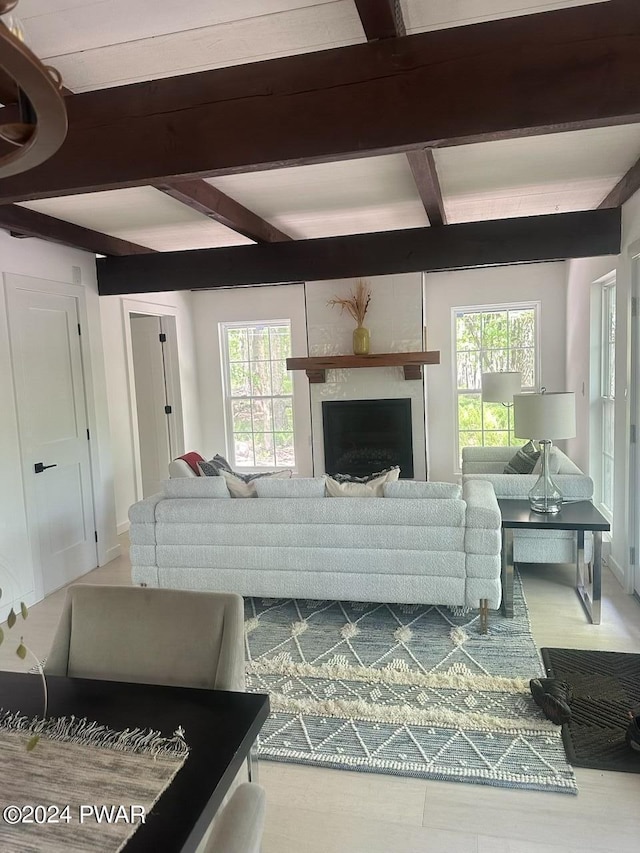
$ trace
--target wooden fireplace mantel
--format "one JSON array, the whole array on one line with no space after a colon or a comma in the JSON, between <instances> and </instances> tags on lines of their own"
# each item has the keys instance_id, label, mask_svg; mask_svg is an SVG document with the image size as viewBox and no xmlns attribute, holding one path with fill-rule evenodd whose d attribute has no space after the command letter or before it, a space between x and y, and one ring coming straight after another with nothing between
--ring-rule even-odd
<instances>
[{"instance_id":1,"label":"wooden fireplace mantel","mask_svg":"<svg viewBox=\"0 0 640 853\"><path fill-rule=\"evenodd\" d=\"M305 370L310 383L324 383L326 379L326 370L330 369L351 368L370 368L375 367L398 366L403 368L405 380L416 379L421 379L423 374L423 365L440 364L440 351L430 351L426 352L380 353L365 355L342 355L311 357L296 357L286 359L287 370Z\"/></svg>"}]
</instances>

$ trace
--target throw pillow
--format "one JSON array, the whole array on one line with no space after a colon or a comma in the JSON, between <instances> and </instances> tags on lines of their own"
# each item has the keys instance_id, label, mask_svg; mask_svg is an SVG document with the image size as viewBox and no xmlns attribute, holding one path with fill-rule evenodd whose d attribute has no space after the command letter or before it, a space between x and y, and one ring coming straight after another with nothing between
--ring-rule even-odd
<instances>
[{"instance_id":1,"label":"throw pillow","mask_svg":"<svg viewBox=\"0 0 640 853\"><path fill-rule=\"evenodd\" d=\"M232 470L229 464L225 458L218 454L217 454L209 461L202 460L197 463L201 476L219 476L221 469L232 473Z\"/></svg>"},{"instance_id":2,"label":"throw pillow","mask_svg":"<svg viewBox=\"0 0 640 853\"><path fill-rule=\"evenodd\" d=\"M351 475L337 474L333 476L325 475L326 494L331 497L383 497L383 487L385 483L393 482L398 480L400 472L399 465L366 477L352 477Z\"/></svg>"},{"instance_id":3,"label":"throw pillow","mask_svg":"<svg viewBox=\"0 0 640 853\"><path fill-rule=\"evenodd\" d=\"M509 461L505 467L503 473L508 474L531 474L540 455L540 451L535 449L533 441L529 441L523 447L519 448L517 452Z\"/></svg>"},{"instance_id":4,"label":"throw pillow","mask_svg":"<svg viewBox=\"0 0 640 853\"><path fill-rule=\"evenodd\" d=\"M292 470L270 471L242 475L235 472L225 470L221 468L219 474L225 479L227 486L232 498L257 497L256 480L265 477L269 477L281 479L289 479L292 475Z\"/></svg>"}]
</instances>

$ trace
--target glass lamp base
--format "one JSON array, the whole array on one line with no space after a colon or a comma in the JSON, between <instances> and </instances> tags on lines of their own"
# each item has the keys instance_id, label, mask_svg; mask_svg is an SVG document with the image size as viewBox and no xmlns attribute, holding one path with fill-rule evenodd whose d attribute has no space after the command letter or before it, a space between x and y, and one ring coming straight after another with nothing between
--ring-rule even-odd
<instances>
[{"instance_id":1,"label":"glass lamp base","mask_svg":"<svg viewBox=\"0 0 640 853\"><path fill-rule=\"evenodd\" d=\"M542 455L542 470L540 476L535 484L529 492L529 501L532 510L539 513L556 513L560 511L563 501L561 492L553 480L549 472L549 452L551 445L551 440L542 440L539 442Z\"/></svg>"}]
</instances>

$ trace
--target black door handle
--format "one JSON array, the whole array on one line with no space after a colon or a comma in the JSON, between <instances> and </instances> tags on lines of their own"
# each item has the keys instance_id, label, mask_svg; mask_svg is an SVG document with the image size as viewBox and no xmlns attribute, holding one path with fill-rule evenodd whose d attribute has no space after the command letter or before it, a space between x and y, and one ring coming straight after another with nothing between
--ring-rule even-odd
<instances>
[{"instance_id":1,"label":"black door handle","mask_svg":"<svg viewBox=\"0 0 640 853\"><path fill-rule=\"evenodd\" d=\"M39 462L34 464L34 471L37 475L37 473L41 473L46 469L50 468L57 467L57 464L45 465L41 462Z\"/></svg>"}]
</instances>

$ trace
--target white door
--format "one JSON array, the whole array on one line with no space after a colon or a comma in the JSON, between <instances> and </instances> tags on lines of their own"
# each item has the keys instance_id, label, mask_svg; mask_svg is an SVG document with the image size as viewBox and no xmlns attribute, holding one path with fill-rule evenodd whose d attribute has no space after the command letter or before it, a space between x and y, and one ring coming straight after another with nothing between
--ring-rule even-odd
<instances>
[{"instance_id":1,"label":"white door","mask_svg":"<svg viewBox=\"0 0 640 853\"><path fill-rule=\"evenodd\" d=\"M132 314L130 318L136 406L142 482L142 497L147 497L162 491L161 482L168 478L168 466L172 456L170 437L167 391L162 336L162 324L160 316L145 316Z\"/></svg>"},{"instance_id":2,"label":"white door","mask_svg":"<svg viewBox=\"0 0 640 853\"><path fill-rule=\"evenodd\" d=\"M30 290L9 280L7 286L9 328L29 529L36 564L40 565L43 593L48 594L97 566L97 558L85 393L78 316L78 300L71 287L56 283L51 285L57 292Z\"/></svg>"}]
</instances>

